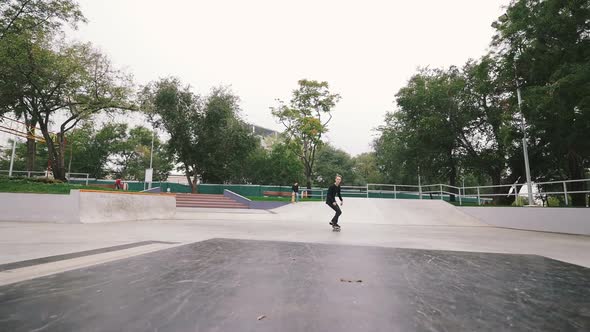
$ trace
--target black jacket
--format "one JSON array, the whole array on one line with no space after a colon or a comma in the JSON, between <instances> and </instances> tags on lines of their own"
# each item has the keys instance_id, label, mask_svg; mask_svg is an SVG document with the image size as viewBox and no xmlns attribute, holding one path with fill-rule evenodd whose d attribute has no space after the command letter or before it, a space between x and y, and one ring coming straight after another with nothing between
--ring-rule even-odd
<instances>
[{"instance_id":1,"label":"black jacket","mask_svg":"<svg viewBox=\"0 0 590 332\"><path fill-rule=\"evenodd\" d=\"M299 185L293 185L292 187L292 191L296 193L300 192L299 191Z\"/></svg>"},{"instance_id":2,"label":"black jacket","mask_svg":"<svg viewBox=\"0 0 590 332\"><path fill-rule=\"evenodd\" d=\"M335 201L336 203L336 197L337 195L342 202L341 190L340 186L336 186L336 184L332 184L329 188L328 191L326 201L327 204L332 205Z\"/></svg>"}]
</instances>

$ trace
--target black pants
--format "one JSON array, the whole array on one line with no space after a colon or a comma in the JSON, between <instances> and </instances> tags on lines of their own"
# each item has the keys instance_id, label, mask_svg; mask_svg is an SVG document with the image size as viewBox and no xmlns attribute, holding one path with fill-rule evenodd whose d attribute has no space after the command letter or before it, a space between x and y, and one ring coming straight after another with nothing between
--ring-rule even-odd
<instances>
[{"instance_id":1,"label":"black pants","mask_svg":"<svg viewBox=\"0 0 590 332\"><path fill-rule=\"evenodd\" d=\"M337 204L335 205L327 203L332 209L336 212L334 218L333 216L332 220L331 220L333 224L338 224L338 221L339 217L342 213L341 209L340 208Z\"/></svg>"}]
</instances>

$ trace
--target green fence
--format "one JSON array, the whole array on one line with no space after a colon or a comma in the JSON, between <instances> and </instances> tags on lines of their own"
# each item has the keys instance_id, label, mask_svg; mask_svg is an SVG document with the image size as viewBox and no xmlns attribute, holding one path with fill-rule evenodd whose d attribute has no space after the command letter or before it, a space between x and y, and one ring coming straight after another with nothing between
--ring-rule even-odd
<instances>
[{"instance_id":1,"label":"green fence","mask_svg":"<svg viewBox=\"0 0 590 332\"><path fill-rule=\"evenodd\" d=\"M162 192L167 192L170 188L170 192L177 193L190 193L191 191L190 186L176 183L162 182L152 182L152 188L156 187L160 187L162 190ZM128 186L128 190L138 192L147 189L147 183L143 182L138 182L124 181ZM112 180L89 180L88 183L89 186L96 185L114 185L116 181ZM69 183L82 184L86 184L86 180L70 180Z\"/></svg>"},{"instance_id":2,"label":"green fence","mask_svg":"<svg viewBox=\"0 0 590 332\"><path fill-rule=\"evenodd\" d=\"M243 196L262 197L266 191L291 192L291 186L253 185L214 184L200 184L198 187L198 193L203 194L223 194L226 189ZM368 198L405 199L419 199L419 194L399 192L395 194L390 191L371 191ZM191 193L190 186L182 184L166 182L153 182L151 187L160 187L162 192L181 193ZM147 184L144 182L126 182L128 185L128 190L138 192L147 189ZM367 197L365 192L349 192L343 191L342 197ZM89 185L97 184L102 185L108 184L112 185L116 182L113 180L90 180ZM439 194L428 195L430 194L423 194L421 199L440 199ZM320 197L319 190L323 191L322 197L325 197L327 189L313 188L313 194ZM477 198L463 197L462 201L468 203L477 203ZM72 180L71 183L85 184L85 180ZM447 195L443 195L443 200L449 201L450 197ZM456 197L457 203L460 199ZM305 188L300 189L305 191Z\"/></svg>"}]
</instances>

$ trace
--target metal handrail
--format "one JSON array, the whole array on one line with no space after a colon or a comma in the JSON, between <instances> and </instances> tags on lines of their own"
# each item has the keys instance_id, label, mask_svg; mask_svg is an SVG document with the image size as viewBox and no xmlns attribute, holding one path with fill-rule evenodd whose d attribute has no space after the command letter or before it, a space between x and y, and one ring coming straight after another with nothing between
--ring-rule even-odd
<instances>
[{"instance_id":1,"label":"metal handrail","mask_svg":"<svg viewBox=\"0 0 590 332\"><path fill-rule=\"evenodd\" d=\"M413 185L381 184L367 184L367 197L369 193L385 192L394 193L394 198L397 198L397 193L408 192L397 189L407 187L418 188L418 195L421 200L423 195L438 194L442 200L444 195L453 195L458 197L461 205L463 198L477 198L480 205L483 197L507 196L507 193L492 193L482 192L482 189L501 188L514 188L514 192L508 195L521 196L518 189L526 185L526 183L515 183L513 184L490 185L480 186L471 186L461 187L445 184ZM575 183L579 182L590 183L590 179L577 179L573 180L549 181L533 183L539 188L548 185L552 185L561 184L563 187L563 191L554 191L534 193L535 196L544 195L564 195L566 207L569 203L568 195L573 194L590 194L590 188L587 190L567 190L567 183ZM372 187L394 187L393 191L370 189ZM438 187L438 190L424 190L424 188L435 188ZM471 193L467 194L466 191L472 192L476 189L477 193ZM454 189L458 192L453 192L447 189Z\"/></svg>"}]
</instances>

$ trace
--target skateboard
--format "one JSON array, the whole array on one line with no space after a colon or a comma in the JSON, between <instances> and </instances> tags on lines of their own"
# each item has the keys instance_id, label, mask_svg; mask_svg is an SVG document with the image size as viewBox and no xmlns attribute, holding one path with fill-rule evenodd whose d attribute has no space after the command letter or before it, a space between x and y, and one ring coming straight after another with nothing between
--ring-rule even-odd
<instances>
[{"instance_id":1,"label":"skateboard","mask_svg":"<svg viewBox=\"0 0 590 332\"><path fill-rule=\"evenodd\" d=\"M333 226L333 232L339 232L341 231L341 227L339 226Z\"/></svg>"}]
</instances>

